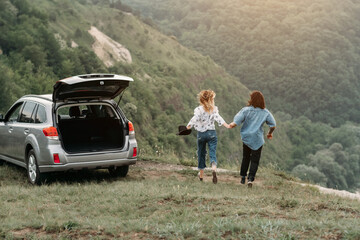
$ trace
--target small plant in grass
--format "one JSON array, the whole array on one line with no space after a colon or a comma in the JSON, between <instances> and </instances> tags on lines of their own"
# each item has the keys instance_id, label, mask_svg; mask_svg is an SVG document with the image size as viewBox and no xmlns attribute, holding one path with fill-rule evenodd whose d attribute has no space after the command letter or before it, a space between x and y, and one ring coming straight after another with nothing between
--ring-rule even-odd
<instances>
[{"instance_id":1,"label":"small plant in grass","mask_svg":"<svg viewBox=\"0 0 360 240\"><path fill-rule=\"evenodd\" d=\"M74 229L75 228L80 226L81 225L77 223L72 221L69 221L65 223L64 222L63 227L64 229L69 231Z\"/></svg>"},{"instance_id":2,"label":"small plant in grass","mask_svg":"<svg viewBox=\"0 0 360 240\"><path fill-rule=\"evenodd\" d=\"M298 201L294 199L285 199L283 196L282 198L278 203L279 206L284 209L287 208L294 208L298 205Z\"/></svg>"},{"instance_id":3,"label":"small plant in grass","mask_svg":"<svg viewBox=\"0 0 360 240\"><path fill-rule=\"evenodd\" d=\"M61 227L52 225L53 226L47 226L45 227L45 231L48 233L57 233L61 232L62 228L61 230Z\"/></svg>"},{"instance_id":4,"label":"small plant in grass","mask_svg":"<svg viewBox=\"0 0 360 240\"><path fill-rule=\"evenodd\" d=\"M344 239L355 239L353 240L357 239L360 239L360 233L358 231L354 230L349 230L351 231L345 231L345 234Z\"/></svg>"},{"instance_id":5,"label":"small plant in grass","mask_svg":"<svg viewBox=\"0 0 360 240\"><path fill-rule=\"evenodd\" d=\"M297 181L295 180L297 179L292 176L286 173L281 171L281 172L279 171L275 173L275 175L280 177L286 180L293 181Z\"/></svg>"},{"instance_id":6,"label":"small plant in grass","mask_svg":"<svg viewBox=\"0 0 360 240\"><path fill-rule=\"evenodd\" d=\"M192 159L182 158L178 160L181 162L179 163L185 166L189 166L196 167L197 165L197 161L195 161Z\"/></svg>"},{"instance_id":7,"label":"small plant in grass","mask_svg":"<svg viewBox=\"0 0 360 240\"><path fill-rule=\"evenodd\" d=\"M286 240L296 240L297 238L290 233L288 233L286 234L279 239Z\"/></svg>"}]
</instances>

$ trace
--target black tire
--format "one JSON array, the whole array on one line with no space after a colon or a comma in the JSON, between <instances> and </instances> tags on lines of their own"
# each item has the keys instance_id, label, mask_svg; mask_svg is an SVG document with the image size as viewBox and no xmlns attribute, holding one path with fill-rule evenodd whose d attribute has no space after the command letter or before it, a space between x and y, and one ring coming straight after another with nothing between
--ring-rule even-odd
<instances>
[{"instance_id":1,"label":"black tire","mask_svg":"<svg viewBox=\"0 0 360 240\"><path fill-rule=\"evenodd\" d=\"M128 173L129 167L127 164L126 166L122 166L113 168L110 168L108 169L111 176L114 177L126 177L127 173Z\"/></svg>"},{"instance_id":2,"label":"black tire","mask_svg":"<svg viewBox=\"0 0 360 240\"><path fill-rule=\"evenodd\" d=\"M31 149L28 154L26 160L26 164L27 174L29 182L33 185L39 185L42 183L43 179L43 174L40 173L35 153L33 149Z\"/></svg>"}]
</instances>

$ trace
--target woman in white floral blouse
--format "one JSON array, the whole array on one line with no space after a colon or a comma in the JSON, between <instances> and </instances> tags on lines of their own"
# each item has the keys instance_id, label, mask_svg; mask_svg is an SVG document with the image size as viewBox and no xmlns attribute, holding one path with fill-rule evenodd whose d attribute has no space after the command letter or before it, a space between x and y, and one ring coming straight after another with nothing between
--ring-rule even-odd
<instances>
[{"instance_id":1,"label":"woman in white floral blouse","mask_svg":"<svg viewBox=\"0 0 360 240\"><path fill-rule=\"evenodd\" d=\"M213 173L213 183L216 184L217 182L216 170L217 162L216 156L217 138L214 122L218 122L219 126L224 126L229 129L230 127L219 114L218 108L215 106L214 99L216 95L214 91L210 90L202 90L198 95L200 106L196 107L194 111L194 115L186 127L189 129L193 127L198 131L197 136L198 169L200 170L199 177L202 182L204 174L204 170L206 167L205 159L206 155L206 142L209 148L210 163L212 167Z\"/></svg>"}]
</instances>

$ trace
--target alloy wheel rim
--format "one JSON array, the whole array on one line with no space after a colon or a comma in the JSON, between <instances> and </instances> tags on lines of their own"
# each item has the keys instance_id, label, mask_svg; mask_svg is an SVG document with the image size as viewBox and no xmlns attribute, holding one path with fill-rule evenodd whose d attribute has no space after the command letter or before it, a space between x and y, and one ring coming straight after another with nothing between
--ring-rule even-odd
<instances>
[{"instance_id":1,"label":"alloy wheel rim","mask_svg":"<svg viewBox=\"0 0 360 240\"><path fill-rule=\"evenodd\" d=\"M29 177L32 182L35 182L36 178L36 166L35 159L34 155L30 155L28 161L28 171Z\"/></svg>"}]
</instances>

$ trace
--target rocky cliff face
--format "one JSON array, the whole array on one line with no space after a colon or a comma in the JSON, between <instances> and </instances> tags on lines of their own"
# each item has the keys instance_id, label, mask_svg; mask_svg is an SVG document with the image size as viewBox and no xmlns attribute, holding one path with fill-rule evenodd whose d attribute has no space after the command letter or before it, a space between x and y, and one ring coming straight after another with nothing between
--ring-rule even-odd
<instances>
[{"instance_id":1,"label":"rocky cliff face","mask_svg":"<svg viewBox=\"0 0 360 240\"><path fill-rule=\"evenodd\" d=\"M95 27L93 26L92 25L90 30L88 30L89 34L94 38L94 42L92 46L92 48L95 53L104 63L107 67L110 67L114 65L114 63L119 62L132 63L132 58L129 50L119 43L115 41L100 31Z\"/></svg>"}]
</instances>

